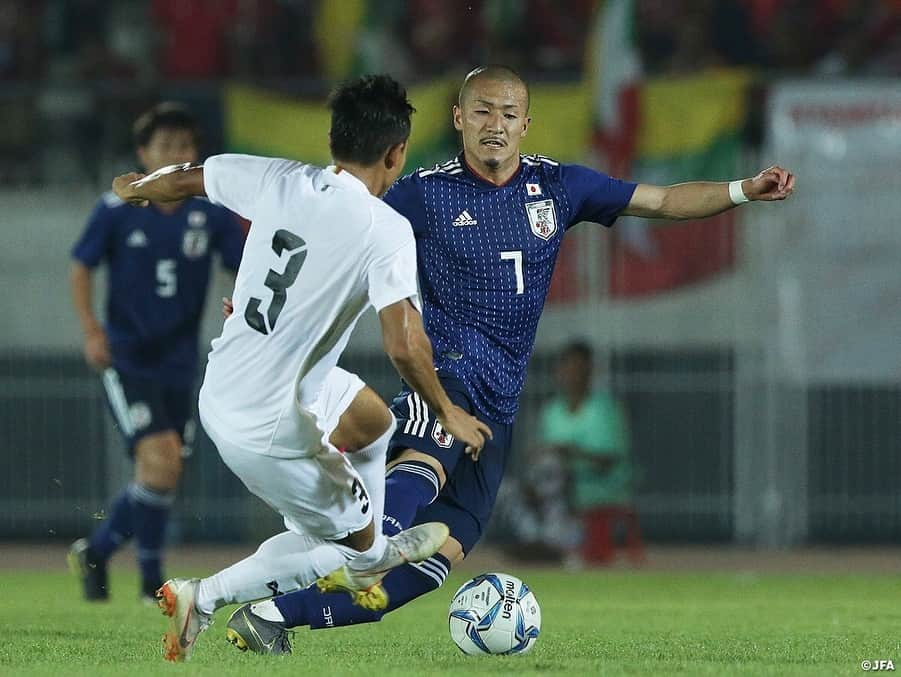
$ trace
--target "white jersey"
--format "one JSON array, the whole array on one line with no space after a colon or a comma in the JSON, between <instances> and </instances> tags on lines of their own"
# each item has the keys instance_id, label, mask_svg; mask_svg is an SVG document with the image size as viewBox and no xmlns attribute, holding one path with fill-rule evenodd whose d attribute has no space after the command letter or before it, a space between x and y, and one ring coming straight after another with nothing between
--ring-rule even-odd
<instances>
[{"instance_id":1,"label":"white jersey","mask_svg":"<svg viewBox=\"0 0 901 677\"><path fill-rule=\"evenodd\" d=\"M354 175L286 160L232 154L210 157L204 164L204 188L210 200L252 221L233 293L234 312L225 322L221 336L213 341L199 402L201 418L249 451L288 458L299 434L304 438L311 431L303 414L314 407L327 375L334 368L360 315L370 306L378 310L408 297L418 307L415 240L409 222L371 193Z\"/></svg>"}]
</instances>

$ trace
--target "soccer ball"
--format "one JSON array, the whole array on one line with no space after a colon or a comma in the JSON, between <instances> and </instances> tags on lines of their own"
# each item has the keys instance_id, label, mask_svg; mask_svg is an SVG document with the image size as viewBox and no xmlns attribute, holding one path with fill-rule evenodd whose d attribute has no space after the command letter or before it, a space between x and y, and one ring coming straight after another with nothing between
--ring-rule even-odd
<instances>
[{"instance_id":1,"label":"soccer ball","mask_svg":"<svg viewBox=\"0 0 901 677\"><path fill-rule=\"evenodd\" d=\"M534 645L540 631L541 619L540 608L533 593L519 578L503 573L486 573L475 577L462 585L454 594L449 610L449 626L451 637L461 651L469 655L490 654L520 654L528 652Z\"/></svg>"}]
</instances>

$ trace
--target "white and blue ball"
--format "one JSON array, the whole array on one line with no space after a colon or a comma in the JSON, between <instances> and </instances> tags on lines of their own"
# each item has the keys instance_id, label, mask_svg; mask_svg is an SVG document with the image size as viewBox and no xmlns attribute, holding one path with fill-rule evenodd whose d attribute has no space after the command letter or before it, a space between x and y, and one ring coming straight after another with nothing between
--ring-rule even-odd
<instances>
[{"instance_id":1,"label":"white and blue ball","mask_svg":"<svg viewBox=\"0 0 901 677\"><path fill-rule=\"evenodd\" d=\"M520 654L528 652L534 645L540 632L541 620L540 608L533 593L519 578L503 573L488 573L479 575L463 584L454 594L449 610L449 626L451 637L461 651L469 655L500 654Z\"/></svg>"}]
</instances>

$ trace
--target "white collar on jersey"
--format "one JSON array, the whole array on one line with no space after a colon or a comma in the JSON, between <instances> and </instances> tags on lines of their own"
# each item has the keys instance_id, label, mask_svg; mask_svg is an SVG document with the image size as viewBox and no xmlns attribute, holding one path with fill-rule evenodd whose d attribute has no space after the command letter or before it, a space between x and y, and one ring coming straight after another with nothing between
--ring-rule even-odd
<instances>
[{"instance_id":1,"label":"white collar on jersey","mask_svg":"<svg viewBox=\"0 0 901 677\"><path fill-rule=\"evenodd\" d=\"M361 180L346 170L338 170L335 165L328 165L325 170L331 174L340 181L344 183L348 186L362 191L369 195L369 189Z\"/></svg>"}]
</instances>

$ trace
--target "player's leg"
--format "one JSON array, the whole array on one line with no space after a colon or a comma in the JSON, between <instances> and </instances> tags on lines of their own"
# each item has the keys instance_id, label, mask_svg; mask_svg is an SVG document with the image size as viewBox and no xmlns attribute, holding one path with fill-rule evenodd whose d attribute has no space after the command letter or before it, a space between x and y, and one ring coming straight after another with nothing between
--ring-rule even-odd
<instances>
[{"instance_id":1,"label":"player's leg","mask_svg":"<svg viewBox=\"0 0 901 677\"><path fill-rule=\"evenodd\" d=\"M420 509L432 503L445 483L448 472L452 472L464 453L462 444L443 431L432 413L415 392L403 391L393 402L392 409L398 424L390 444L397 450L387 469L385 483L385 503L382 529L387 534L397 534L411 525ZM264 611L270 617L284 616L290 627L309 623L310 610L317 608L332 611L323 615L321 628L378 620L384 612L375 612L353 606L346 597L307 589L279 599L274 607L265 607ZM388 608L394 608L412 599L406 590L414 590L414 597L436 588L446 576L451 564L449 556L456 558L463 548L454 549L453 542L449 538L442 550L423 562L419 568L408 565L396 569L385 576L382 586L388 598ZM471 411L472 403L457 380L441 378L452 402ZM430 569L435 576L429 576L425 569Z\"/></svg>"},{"instance_id":2,"label":"player's leg","mask_svg":"<svg viewBox=\"0 0 901 677\"><path fill-rule=\"evenodd\" d=\"M356 554L351 548L334 542L363 530L372 523L371 516L363 514L361 500L351 492L350 482L345 482L347 472L354 473L350 465L337 450L329 449L324 460L314 451L306 456L283 458L246 451L239 444L233 444L205 422L205 427L226 465L241 479L245 486L283 516L288 530L265 541L252 555L205 579L172 579L163 584L158 593L161 609L170 619L170 627L164 636L165 656L170 661L187 660L191 656L197 637L209 624L215 609L230 603L257 599L277 591L310 585L317 578L331 572ZM255 647L252 636L229 636L236 645ZM284 643L274 636L266 645L273 651ZM322 538L318 533L329 534L330 539Z\"/></svg>"},{"instance_id":3,"label":"player's leg","mask_svg":"<svg viewBox=\"0 0 901 677\"><path fill-rule=\"evenodd\" d=\"M136 459L135 479L113 499L105 517L89 538L76 541L70 550L70 564L81 577L86 599L106 599L108 595L106 568L108 561L118 548L134 535L136 524L140 523L142 532L155 532L153 525L162 521L165 528L165 517L174 495L168 487L174 488L180 468L180 453L174 452L180 445L172 440L173 435L161 388L144 380L122 375L109 368L103 375L104 388L115 422L127 441L130 454ZM173 458L175 480L171 479L173 468L168 466L162 473L166 477L157 482L157 473L152 470L143 471L140 458L147 458L154 468L161 464L154 462L159 455ZM148 592L158 574L149 576L143 593ZM158 559L155 565L151 556L147 563L148 570L158 567Z\"/></svg>"},{"instance_id":4,"label":"player's leg","mask_svg":"<svg viewBox=\"0 0 901 677\"><path fill-rule=\"evenodd\" d=\"M314 579L331 571L346 559L319 561L319 557L333 552L330 545L317 551L302 527L319 518L308 513L317 502L327 511L336 498L335 477L346 477L348 485L342 496L350 491L353 478L346 473L347 462L334 453L324 465L310 458L276 459L243 452L218 432L215 425L205 421L205 428L228 466L245 484L251 492L259 496L284 517L289 530L267 540L250 556L219 572L200 581L197 594L197 607L202 613L209 614L223 605L257 599L307 585ZM356 376L337 369L330 374L310 412L319 430L328 431L336 427L330 438L334 446L358 450L356 456L362 474L370 471L369 464L381 468L377 476L382 479L386 444L376 444L393 423L387 408ZM343 546L355 552L370 549L376 539L369 506L360 503L358 519L339 537L349 539ZM301 424L297 424L285 437L295 436L299 445ZM315 479L323 475L326 481L317 488ZM310 443L318 448L323 444L317 438ZM372 501L363 488L361 482L361 495ZM364 506L369 514L361 513Z\"/></svg>"},{"instance_id":5,"label":"player's leg","mask_svg":"<svg viewBox=\"0 0 901 677\"><path fill-rule=\"evenodd\" d=\"M405 474L418 485L425 482L426 492L415 491L424 495L411 501L399 500L400 505L384 518L382 525L386 532L397 535L412 521L416 506L423 502L430 502L437 493L437 485L444 482L444 469L440 461L432 456L411 450L399 455L397 465L402 461L409 465L397 471L396 480L384 480L384 454L392 427L390 417L375 413L385 407L375 393L368 389L359 391L352 404L343 411L339 423L329 438L335 445L350 449L366 444L358 453L348 453L347 458L366 475L366 485L374 492L382 480L387 490L390 482L394 492L403 492L407 490L401 478ZM395 416L401 419L401 429L395 432L392 443L404 443L404 438L397 435L410 419L416 423L407 426L411 431L409 438L419 444L426 430L432 430L435 422L425 419L428 410L408 393L402 393L395 402ZM274 632L284 626L280 610L271 604L263 608L259 617L254 614L255 605L247 605L234 614L228 627L248 628L255 622L259 622L257 632L265 634ZM347 611L340 614L341 618L347 617L349 623L354 622L354 609L368 620L376 620L381 614L362 608L344 593L318 593L315 588L299 592L325 596L336 599L336 607ZM440 551L422 563L423 568L431 566L445 576L449 566L447 559ZM416 574L428 585L435 587L434 579L424 574ZM362 469L358 459L367 455L367 449L372 458L365 461L369 467ZM452 442L452 438L438 434L437 438L443 445ZM320 418L325 426L329 426L331 418L323 412ZM332 405L323 404L324 408L333 412L342 410ZM407 567L402 565L387 575L392 576ZM459 393L458 398L469 406L466 396ZM426 476L426 467L432 474L434 481ZM386 514L388 509L389 494L385 501ZM358 559L353 562L359 567L362 560ZM377 495L372 502L377 507ZM442 548L451 547L446 541ZM434 566L429 562L433 559L437 560ZM458 452L462 455L462 444ZM385 602L391 606L390 598ZM371 440L378 433L378 439Z\"/></svg>"},{"instance_id":6,"label":"player's leg","mask_svg":"<svg viewBox=\"0 0 901 677\"><path fill-rule=\"evenodd\" d=\"M329 434L329 441L335 447L346 452L346 457L362 479L370 500L376 531L374 538L378 541L381 537L381 517L384 507L384 493L386 457L390 440L395 428L395 420L384 401L356 375L336 367L330 373L322 392L316 402L315 409L321 428Z\"/></svg>"},{"instance_id":7,"label":"player's leg","mask_svg":"<svg viewBox=\"0 0 901 677\"><path fill-rule=\"evenodd\" d=\"M478 541L487 518L479 519L486 511L490 512L496 492L482 492L481 485L473 486L474 495L481 493L485 501L476 507L479 517L470 513L450 496L442 495L430 510L430 518L449 524L451 535L436 554L420 563L401 566L387 573L381 583L387 595L388 603L384 610L368 610L355 605L343 594L323 593L313 587L275 597L270 600L247 606L252 612L251 617L258 616L266 620L266 626L274 628L273 621L285 629L306 625L313 629L331 628L379 621L384 614L399 608L419 597L437 589L444 583L452 566L459 563ZM486 443L485 452L491 451ZM495 430L495 440L500 436Z\"/></svg>"},{"instance_id":8,"label":"player's leg","mask_svg":"<svg viewBox=\"0 0 901 677\"><path fill-rule=\"evenodd\" d=\"M389 442L395 429L395 419L381 398L355 375L335 367L328 376L326 386L318 398L315 407L322 429L330 432L330 443L346 452L345 456L363 480L364 490L368 492L374 523L373 541L366 551L351 541L342 542L363 553L325 579L319 581L323 587L344 589L350 591L359 604L382 607L388 602L382 596L382 590L376 587L384 572L408 561L419 561L444 542L446 536L438 533L444 529L438 525L424 526L385 538L382 532L382 516L384 504L385 463Z\"/></svg>"},{"instance_id":9,"label":"player's leg","mask_svg":"<svg viewBox=\"0 0 901 677\"><path fill-rule=\"evenodd\" d=\"M464 455L464 445L443 430L433 413L416 393L406 390L396 397L391 407L397 422L397 428L391 441L392 457L387 467L385 483L386 496L383 523L383 530L388 534L395 533L410 526L419 510L433 502ZM452 402L471 413L473 407L463 385L455 378L441 375L440 379Z\"/></svg>"},{"instance_id":10,"label":"player's leg","mask_svg":"<svg viewBox=\"0 0 901 677\"><path fill-rule=\"evenodd\" d=\"M277 597L268 602L255 605L259 613L269 619L283 619L286 627L308 625L314 629L335 627L377 621L385 614L441 586L452 566L460 561L478 542L490 516L504 470L513 426L493 425L494 439L487 442L479 463L465 462L459 465L436 501L420 510L414 522L436 521L446 523L450 528L451 536L438 553L419 564L409 564L389 572L381 583L388 597L388 607L381 611L368 611L355 606L343 595L323 594L313 587ZM389 513L392 495L390 487L386 499L385 525L389 525Z\"/></svg>"},{"instance_id":11,"label":"player's leg","mask_svg":"<svg viewBox=\"0 0 901 677\"><path fill-rule=\"evenodd\" d=\"M309 531L311 527L320 534L365 517L368 522L363 528L347 530L336 541L353 558L349 565L353 573L396 567L394 551L381 533L380 522L373 523L370 519L380 515L384 497L385 454L395 421L383 401L356 376L336 368L329 376L317 401L311 409L321 430L332 430L329 438L333 445L348 450L345 454L332 453L318 454L315 461L302 459L295 463L251 456L249 465L245 465L244 454L229 451L228 441L217 441L215 432L210 432L226 461L252 492L260 496L286 518L286 526L298 532ZM271 595L275 591L306 587L299 576L308 576L309 566L300 566L310 548L292 542L290 531L269 540L252 556L201 582L198 607L208 613L225 603L257 599ZM393 540L390 545L404 544L405 552L413 559L422 549L434 546ZM337 495L349 497L357 501L345 508L334 505ZM314 567L317 578L332 571L322 569L326 564L322 562ZM318 512L338 515L323 522ZM264 463L280 466L266 471ZM315 487L317 475L325 479ZM416 534L404 534L407 541ZM300 473L296 481L291 476Z\"/></svg>"},{"instance_id":12,"label":"player's leg","mask_svg":"<svg viewBox=\"0 0 901 677\"><path fill-rule=\"evenodd\" d=\"M135 449L135 481L133 485L133 506L132 511L133 527L137 550L137 557L142 579L142 593L151 599L162 583L162 552L169 516L182 468L182 443L180 435L170 428L144 437L137 442Z\"/></svg>"},{"instance_id":13,"label":"player's leg","mask_svg":"<svg viewBox=\"0 0 901 677\"><path fill-rule=\"evenodd\" d=\"M151 422L143 429L146 434L137 441L135 447L135 488L133 515L133 524L139 566L142 576L142 590L145 597L152 599L164 580L162 572L162 557L170 512L183 469L183 459L186 454L186 446L194 442L193 419L195 395L193 387L161 387L155 404Z\"/></svg>"},{"instance_id":14,"label":"player's leg","mask_svg":"<svg viewBox=\"0 0 901 677\"><path fill-rule=\"evenodd\" d=\"M317 438L308 443L318 449L317 453L296 453L299 458L277 458L245 452L220 435L214 426L204 424L225 462L242 480L251 492L259 496L284 517L289 531L266 542L254 555L203 581L199 593L199 607L206 612L225 603L257 599L271 595L274 590L288 590L306 586L315 579L330 572L355 555L361 563L374 562L383 554L385 542L373 519L378 503L383 501L384 465L388 439L393 428L393 418L384 403L359 378L340 369L330 372L315 402L306 411L315 421L315 428L309 427L309 418L298 420L296 434L284 436L296 440L302 428L313 436L331 431L330 438L335 443L328 448ZM337 539L338 543L326 546L339 546L340 559L311 561L308 544L298 544L295 537L312 535ZM335 444L347 448L352 453L338 454Z\"/></svg>"},{"instance_id":15,"label":"player's leg","mask_svg":"<svg viewBox=\"0 0 901 677\"><path fill-rule=\"evenodd\" d=\"M258 618L265 620L264 626L270 629L279 626L284 629L305 626L315 629L330 628L378 621L387 613L403 606L414 599L440 587L448 576L450 568L464 559L463 546L451 535L437 553L419 563L400 566L387 573L380 583L387 593L387 607L381 610L370 610L357 605L344 593L324 593L313 587L292 592L244 607L244 621L252 623Z\"/></svg>"},{"instance_id":16,"label":"player's leg","mask_svg":"<svg viewBox=\"0 0 901 677\"><path fill-rule=\"evenodd\" d=\"M377 545L371 507L360 478L345 456L332 447L309 457L286 459L255 454L231 446L208 429L225 462L242 480L248 488L284 516L289 531L269 539L253 555L214 575L197 582L169 581L160 592L163 610L173 618L173 627L167 635L168 656L175 661L189 656L197 636L206 626L214 610L228 603L258 599L281 590L308 586L313 580L333 572L350 559L378 564L390 557L394 541ZM267 626L262 617L253 627L243 622L243 615L236 612L228 623L228 639L240 648L282 653L290 650L282 625ZM437 542L428 524L393 538L405 539L402 551L420 560L435 552L446 539L446 527ZM424 533L429 537L422 542L410 543L410 534ZM400 565L401 561L386 563L386 567ZM421 555L416 553L416 546L425 549Z\"/></svg>"}]
</instances>

